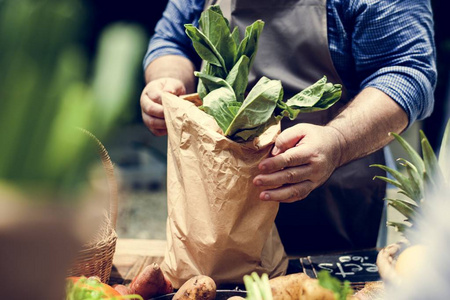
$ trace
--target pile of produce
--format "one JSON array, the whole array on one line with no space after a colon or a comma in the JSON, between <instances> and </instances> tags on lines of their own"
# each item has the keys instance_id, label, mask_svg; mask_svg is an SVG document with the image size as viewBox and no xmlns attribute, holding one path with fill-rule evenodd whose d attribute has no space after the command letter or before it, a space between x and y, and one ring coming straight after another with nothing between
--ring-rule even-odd
<instances>
[{"instance_id":1,"label":"pile of produce","mask_svg":"<svg viewBox=\"0 0 450 300\"><path fill-rule=\"evenodd\" d=\"M199 79L198 93L202 101L201 109L215 118L226 137L239 142L249 141L260 135L270 126L276 124L284 117L289 117L292 121L300 112L310 112L328 109L341 98L341 85L328 83L325 76L285 102L283 98L284 94L281 81L262 77L245 97L248 82L248 75L253 63L258 47L258 40L264 26L264 21L258 20L246 28L245 35L242 41L237 27L231 30L229 22L223 15L218 5L213 5L202 13L199 22L201 30L190 24L185 25L186 33L190 38L196 51L205 64L202 72L194 72Z\"/></svg>"},{"instance_id":2,"label":"pile of produce","mask_svg":"<svg viewBox=\"0 0 450 300\"><path fill-rule=\"evenodd\" d=\"M66 300L95 299L150 299L158 296L172 294L172 300L212 300L216 299L217 287L213 279L205 275L194 276L183 284L175 293L170 282L165 277L158 265L154 263L145 268L142 272L135 277L129 286L121 285L115 285L114 288L99 282L94 279L82 279L83 281L74 281L76 284L70 283L69 290L71 295L76 295L77 289L73 288L87 287L89 282L89 288L83 293L91 295L100 291L104 298L87 298L67 297ZM342 282L335 278L330 276L327 271L321 271L318 275L318 279L313 279L302 273L280 276L269 280L267 273L260 276L255 272L249 275L245 275L243 279L247 293L246 299L251 300L298 300L319 299L342 300L347 299L354 293L348 281ZM233 296L231 300L243 300L244 298L237 296ZM79 296L82 292L78 291Z\"/></svg>"}]
</instances>

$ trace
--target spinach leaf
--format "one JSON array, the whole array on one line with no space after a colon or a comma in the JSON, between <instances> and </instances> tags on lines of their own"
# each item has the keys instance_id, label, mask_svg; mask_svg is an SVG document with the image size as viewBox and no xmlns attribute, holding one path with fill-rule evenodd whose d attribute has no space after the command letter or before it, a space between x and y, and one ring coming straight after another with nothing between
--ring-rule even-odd
<instances>
[{"instance_id":1,"label":"spinach leaf","mask_svg":"<svg viewBox=\"0 0 450 300\"><path fill-rule=\"evenodd\" d=\"M226 87L231 90L233 90L233 89L229 83L225 80L221 78L206 74L207 73L198 72L194 72L194 75L200 78L201 83L202 82L206 92L209 93L214 90L222 87Z\"/></svg>"},{"instance_id":2,"label":"spinach leaf","mask_svg":"<svg viewBox=\"0 0 450 300\"><path fill-rule=\"evenodd\" d=\"M214 5L209 9L202 12L199 22L200 27L204 35L208 38L210 42L217 50L222 56L224 61L224 65L223 66L227 74L232 68L236 60L236 45L232 36L230 29L228 20L224 17L218 5Z\"/></svg>"},{"instance_id":3,"label":"spinach leaf","mask_svg":"<svg viewBox=\"0 0 450 300\"><path fill-rule=\"evenodd\" d=\"M237 57L244 55L250 58L249 68L250 70L257 52L258 44L258 40L264 26L264 21L258 20L252 24L246 27L245 35L238 48L237 53Z\"/></svg>"},{"instance_id":4,"label":"spinach leaf","mask_svg":"<svg viewBox=\"0 0 450 300\"><path fill-rule=\"evenodd\" d=\"M281 83L279 80L271 80L266 77L262 77L249 93L235 117L232 121L225 133L226 136L233 136L236 132L247 129L255 129L267 122L271 117L279 99L282 97L283 93Z\"/></svg>"},{"instance_id":5,"label":"spinach leaf","mask_svg":"<svg viewBox=\"0 0 450 300\"><path fill-rule=\"evenodd\" d=\"M200 79L197 90L203 102L201 109L213 116L226 136L237 141L245 141L253 139L261 134L270 126L277 123L284 117L289 117L292 121L302 112L309 112L326 109L333 105L341 96L341 86L336 84L328 83L325 76L315 83L292 97L287 102L283 102L283 89L280 81L262 77L245 98L245 93L248 83L248 76L258 48L258 40L264 26L264 21L258 20L246 28L244 37L239 43L240 35L236 26L231 33L229 22L223 15L218 4L210 7L201 15L199 22L202 32L192 25L185 25L187 34L191 39L195 49L199 55L206 63L202 71L194 73Z\"/></svg>"},{"instance_id":6,"label":"spinach leaf","mask_svg":"<svg viewBox=\"0 0 450 300\"><path fill-rule=\"evenodd\" d=\"M229 73L226 80L230 85L233 89L236 95L236 100L240 102L244 101L245 92L248 84L249 64L250 60L247 56L243 55L234 66Z\"/></svg>"},{"instance_id":7,"label":"spinach leaf","mask_svg":"<svg viewBox=\"0 0 450 300\"><path fill-rule=\"evenodd\" d=\"M327 83L327 79L325 75L322 78L312 85L306 88L299 93L295 95L286 102L286 105L293 109L298 109L302 112L310 112L322 110L326 109L330 107L336 102L340 99L342 91L342 86L338 84Z\"/></svg>"},{"instance_id":8,"label":"spinach leaf","mask_svg":"<svg viewBox=\"0 0 450 300\"><path fill-rule=\"evenodd\" d=\"M214 90L211 92L203 99L203 103L202 107L204 111L214 117L214 118L223 132L225 132L234 118L238 109L242 103L236 101L235 95L233 90L229 87L225 86Z\"/></svg>"},{"instance_id":9,"label":"spinach leaf","mask_svg":"<svg viewBox=\"0 0 450 300\"><path fill-rule=\"evenodd\" d=\"M226 70L225 62L222 56L217 49L205 35L194 26L190 24L184 25L186 30L186 34L190 37L193 43L193 47L201 58L211 64L224 68Z\"/></svg>"}]
</instances>

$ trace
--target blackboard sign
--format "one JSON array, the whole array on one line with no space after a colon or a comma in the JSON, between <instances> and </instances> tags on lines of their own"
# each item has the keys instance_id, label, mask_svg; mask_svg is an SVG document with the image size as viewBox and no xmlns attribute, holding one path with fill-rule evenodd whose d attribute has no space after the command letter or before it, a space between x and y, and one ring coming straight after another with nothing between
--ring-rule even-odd
<instances>
[{"instance_id":1,"label":"blackboard sign","mask_svg":"<svg viewBox=\"0 0 450 300\"><path fill-rule=\"evenodd\" d=\"M333 276L343 281L346 280L357 283L375 281L379 281L380 279L376 262L378 251L374 249L370 250L342 253L329 255L311 256L300 258L300 262L302 266L304 273L313 278L316 278L318 273L321 270L326 270Z\"/></svg>"}]
</instances>

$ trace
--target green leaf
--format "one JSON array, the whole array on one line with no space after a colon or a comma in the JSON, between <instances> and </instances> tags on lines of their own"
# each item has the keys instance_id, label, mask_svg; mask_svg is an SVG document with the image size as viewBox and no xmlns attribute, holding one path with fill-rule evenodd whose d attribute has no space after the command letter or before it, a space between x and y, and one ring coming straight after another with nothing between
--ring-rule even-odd
<instances>
[{"instance_id":1,"label":"green leaf","mask_svg":"<svg viewBox=\"0 0 450 300\"><path fill-rule=\"evenodd\" d=\"M224 59L218 50L206 36L194 26L191 24L184 25L186 30L186 34L189 36L193 43L193 46L200 57L204 60L215 66L222 67L227 74L227 70L226 65Z\"/></svg>"},{"instance_id":2,"label":"green leaf","mask_svg":"<svg viewBox=\"0 0 450 300\"><path fill-rule=\"evenodd\" d=\"M247 295L246 299L251 300L272 300L273 298L268 276L266 273L262 274L261 277L255 272L252 272L251 275L245 275L243 278Z\"/></svg>"},{"instance_id":3,"label":"green leaf","mask_svg":"<svg viewBox=\"0 0 450 300\"><path fill-rule=\"evenodd\" d=\"M245 92L247 87L248 82L249 66L249 59L247 56L243 55L230 71L226 79L227 83L228 82L235 92L237 101L242 102L244 101Z\"/></svg>"},{"instance_id":4,"label":"green leaf","mask_svg":"<svg viewBox=\"0 0 450 300\"><path fill-rule=\"evenodd\" d=\"M236 45L232 36L231 33L228 20L224 17L218 5L213 5L215 6L210 6L208 10L203 11L199 20L199 24L201 29L203 33L208 39L215 48L220 53L223 58L225 65L225 69L227 72L231 70L235 62L236 54L237 50Z\"/></svg>"},{"instance_id":5,"label":"green leaf","mask_svg":"<svg viewBox=\"0 0 450 300\"><path fill-rule=\"evenodd\" d=\"M433 180L437 185L441 185L443 182L443 176L441 171L439 165L437 158L430 144L423 131L421 129L420 131L423 159L425 167L425 172L432 176Z\"/></svg>"},{"instance_id":6,"label":"green leaf","mask_svg":"<svg viewBox=\"0 0 450 300\"><path fill-rule=\"evenodd\" d=\"M227 89L233 90L233 89L227 81L221 78L199 72L194 72L194 75L199 78L203 85L207 93L209 93L219 88L224 87L229 88Z\"/></svg>"},{"instance_id":7,"label":"green leaf","mask_svg":"<svg viewBox=\"0 0 450 300\"><path fill-rule=\"evenodd\" d=\"M401 165L405 167L409 178L411 181L411 186L414 191L416 191L414 194L414 199L419 204L423 197L423 180L422 176L418 172L417 168L410 162L402 158L399 158L398 161L399 161Z\"/></svg>"},{"instance_id":8,"label":"green leaf","mask_svg":"<svg viewBox=\"0 0 450 300\"><path fill-rule=\"evenodd\" d=\"M398 182L389 178L382 176L374 176L373 180L374 179L378 179L382 180L399 188L400 190L402 187L402 185Z\"/></svg>"},{"instance_id":9,"label":"green leaf","mask_svg":"<svg viewBox=\"0 0 450 300\"><path fill-rule=\"evenodd\" d=\"M408 142L399 135L393 132L389 133L395 138L407 153L409 156L412 164L416 167L419 174L423 174L423 173L425 169L424 163L421 157Z\"/></svg>"},{"instance_id":10,"label":"green leaf","mask_svg":"<svg viewBox=\"0 0 450 300\"><path fill-rule=\"evenodd\" d=\"M272 116L278 100L282 95L282 88L280 80L271 80L266 77L262 77L249 93L236 116L225 133L226 136L232 136L237 132L241 130L257 128L267 122Z\"/></svg>"},{"instance_id":11,"label":"green leaf","mask_svg":"<svg viewBox=\"0 0 450 300\"><path fill-rule=\"evenodd\" d=\"M450 183L450 119L447 123L441 144L439 154L439 158L438 160L440 168L443 172L443 175L446 181L446 183Z\"/></svg>"},{"instance_id":12,"label":"green leaf","mask_svg":"<svg viewBox=\"0 0 450 300\"><path fill-rule=\"evenodd\" d=\"M320 286L327 289L332 291L334 295L336 300L345 300L350 296L353 294L353 290L350 285L350 282L346 280L346 281L342 282L338 279L334 277L331 276L328 271L324 270L321 270L318 274L317 276L319 283Z\"/></svg>"},{"instance_id":13,"label":"green leaf","mask_svg":"<svg viewBox=\"0 0 450 300\"><path fill-rule=\"evenodd\" d=\"M225 79L226 78L226 74L223 68L212 65L210 63L206 63L201 73ZM199 96L203 101L203 99L207 94L209 92L204 85L201 79L200 81L199 79L198 84L197 91L199 95Z\"/></svg>"},{"instance_id":14,"label":"green leaf","mask_svg":"<svg viewBox=\"0 0 450 300\"><path fill-rule=\"evenodd\" d=\"M370 165L370 167L376 167L380 168L385 171L390 173L398 182L400 184L399 188L403 190L409 198L413 199L417 198L417 191L414 190L412 182L412 179L409 178L396 170L393 169L383 165L377 164L372 164L374 165Z\"/></svg>"},{"instance_id":15,"label":"green leaf","mask_svg":"<svg viewBox=\"0 0 450 300\"><path fill-rule=\"evenodd\" d=\"M238 49L240 42L240 35L239 30L237 26L235 26L233 31L231 35L234 42L236 46L236 49ZM238 58L237 54L236 53L236 58Z\"/></svg>"},{"instance_id":16,"label":"green leaf","mask_svg":"<svg viewBox=\"0 0 450 300\"><path fill-rule=\"evenodd\" d=\"M389 221L385 223L387 226L391 226L395 228L395 230L401 233L404 233L407 229L411 228L411 225L405 224L406 223L392 222Z\"/></svg>"},{"instance_id":17,"label":"green leaf","mask_svg":"<svg viewBox=\"0 0 450 300\"><path fill-rule=\"evenodd\" d=\"M410 202L398 199L385 199L391 206L403 215L409 220L413 219L415 215L418 208L418 206Z\"/></svg>"},{"instance_id":18,"label":"green leaf","mask_svg":"<svg viewBox=\"0 0 450 300\"><path fill-rule=\"evenodd\" d=\"M242 55L246 55L250 60L249 65L249 69L251 69L255 57L257 52L258 44L259 37L264 27L264 21L258 20L252 24L246 27L245 35L239 46L237 50L237 57L241 57Z\"/></svg>"},{"instance_id":19,"label":"green leaf","mask_svg":"<svg viewBox=\"0 0 450 300\"><path fill-rule=\"evenodd\" d=\"M287 100L286 105L293 109L298 109L302 112L309 112L318 111L326 109L330 107L340 99L342 92L342 86L338 84L327 83L327 78L324 76L312 85L306 88L299 93Z\"/></svg>"},{"instance_id":20,"label":"green leaf","mask_svg":"<svg viewBox=\"0 0 450 300\"><path fill-rule=\"evenodd\" d=\"M225 132L235 117L236 106L241 104L238 101L237 103L234 92L230 87L221 87L214 90L207 95L203 100L203 110L207 113L214 117L214 118L222 130L224 132Z\"/></svg>"}]
</instances>

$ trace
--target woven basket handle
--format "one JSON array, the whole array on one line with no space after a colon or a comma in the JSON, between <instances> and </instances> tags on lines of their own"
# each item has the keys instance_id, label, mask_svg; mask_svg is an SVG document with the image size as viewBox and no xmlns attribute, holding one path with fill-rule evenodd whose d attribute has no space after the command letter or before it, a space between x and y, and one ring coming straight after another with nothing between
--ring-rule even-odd
<instances>
[{"instance_id":1,"label":"woven basket handle","mask_svg":"<svg viewBox=\"0 0 450 300\"><path fill-rule=\"evenodd\" d=\"M114 229L116 229L117 218L118 210L118 186L116 178L114 174L114 169L113 164L109 155L106 149L99 139L95 135L88 131L82 128L78 128L86 134L96 142L98 148L98 152L100 156L104 170L105 170L110 196L109 211L111 224Z\"/></svg>"}]
</instances>

